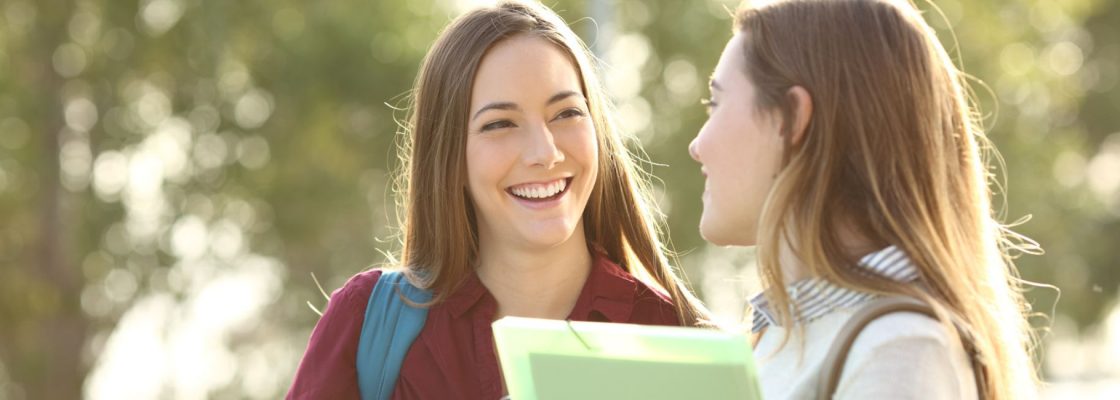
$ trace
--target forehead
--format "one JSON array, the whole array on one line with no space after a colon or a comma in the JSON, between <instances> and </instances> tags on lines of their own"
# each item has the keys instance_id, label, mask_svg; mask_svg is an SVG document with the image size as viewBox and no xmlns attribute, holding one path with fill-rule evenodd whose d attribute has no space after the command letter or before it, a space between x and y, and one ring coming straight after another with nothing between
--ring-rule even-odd
<instances>
[{"instance_id":1,"label":"forehead","mask_svg":"<svg viewBox=\"0 0 1120 400\"><path fill-rule=\"evenodd\" d=\"M543 38L531 35L519 35L501 41L492 46L481 61L475 77L472 93L472 110L487 102L496 101L524 102L536 101L538 96L546 99L559 91L569 90L581 93L580 75L575 63L557 44Z\"/></svg>"},{"instance_id":2,"label":"forehead","mask_svg":"<svg viewBox=\"0 0 1120 400\"><path fill-rule=\"evenodd\" d=\"M743 50L745 43L744 33L737 33L729 40L722 53L713 74L713 78L725 86L743 84L746 80L744 67L745 63Z\"/></svg>"}]
</instances>

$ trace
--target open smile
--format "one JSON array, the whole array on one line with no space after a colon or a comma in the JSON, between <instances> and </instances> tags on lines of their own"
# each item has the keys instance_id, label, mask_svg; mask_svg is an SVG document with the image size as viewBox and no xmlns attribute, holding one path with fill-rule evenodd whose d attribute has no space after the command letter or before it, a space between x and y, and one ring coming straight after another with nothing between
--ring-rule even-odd
<instances>
[{"instance_id":1,"label":"open smile","mask_svg":"<svg viewBox=\"0 0 1120 400\"><path fill-rule=\"evenodd\" d=\"M506 192L518 200L532 204L542 204L557 200L563 197L569 190L573 177L568 177L550 181L529 183L514 185L506 188Z\"/></svg>"}]
</instances>

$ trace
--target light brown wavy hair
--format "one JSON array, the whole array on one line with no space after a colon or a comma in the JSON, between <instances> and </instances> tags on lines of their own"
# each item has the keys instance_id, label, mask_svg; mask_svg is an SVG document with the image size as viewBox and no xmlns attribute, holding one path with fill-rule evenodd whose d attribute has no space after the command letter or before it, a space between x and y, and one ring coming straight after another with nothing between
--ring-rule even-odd
<instances>
[{"instance_id":1,"label":"light brown wavy hair","mask_svg":"<svg viewBox=\"0 0 1120 400\"><path fill-rule=\"evenodd\" d=\"M478 228L467 186L465 152L472 87L478 67L487 50L503 40L520 35L529 35L545 39L565 53L577 68L596 133L599 148L598 175L583 216L584 228L590 251L600 251L642 281L667 293L675 306L682 325L694 325L707 320L707 312L670 265L667 249L660 237L663 218L651 200L648 176L637 168L635 160L611 120L609 100L597 75L593 56L584 44L558 15L542 5L517 2L504 2L494 6L473 10L455 19L440 35L424 59L412 93L408 119L400 143L401 169L396 181L402 247L398 264L406 270L414 284L431 290L434 295L433 304L444 300L473 272L479 256Z\"/></svg>"},{"instance_id":2,"label":"light brown wavy hair","mask_svg":"<svg viewBox=\"0 0 1120 400\"><path fill-rule=\"evenodd\" d=\"M796 107L787 92L796 85L809 91L813 111L802 140L793 146L787 126L782 127L787 138L786 162L766 202L759 229L759 264L764 287L786 287L778 260L779 247L787 243L811 274L847 288L880 294L898 294L916 297L931 303L945 321L955 321L971 339L980 358L986 399L1028 399L1036 388L1037 374L1031 354L1034 341L1026 316L1029 309L1008 251L1033 244L998 221L991 205L995 183L989 172L989 161L1000 161L981 129L965 78L913 5L903 1L871 0L789 0L738 10L734 31L744 36L745 73L755 86L759 110L777 113L790 121ZM880 246L892 244L904 250L920 272L922 285L898 282L865 274L841 243L841 227L854 225L856 233ZM783 290L766 290L783 326L795 326L787 293Z\"/></svg>"}]
</instances>

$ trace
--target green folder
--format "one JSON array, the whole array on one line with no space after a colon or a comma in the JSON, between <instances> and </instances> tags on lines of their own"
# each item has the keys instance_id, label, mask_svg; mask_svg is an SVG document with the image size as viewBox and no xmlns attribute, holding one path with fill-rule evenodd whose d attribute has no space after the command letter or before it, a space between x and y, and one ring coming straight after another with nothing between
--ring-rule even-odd
<instances>
[{"instance_id":1,"label":"green folder","mask_svg":"<svg viewBox=\"0 0 1120 400\"><path fill-rule=\"evenodd\" d=\"M506 317L493 323L494 336L504 378L512 400L593 399L761 399L753 357L746 334L699 328L670 327Z\"/></svg>"}]
</instances>

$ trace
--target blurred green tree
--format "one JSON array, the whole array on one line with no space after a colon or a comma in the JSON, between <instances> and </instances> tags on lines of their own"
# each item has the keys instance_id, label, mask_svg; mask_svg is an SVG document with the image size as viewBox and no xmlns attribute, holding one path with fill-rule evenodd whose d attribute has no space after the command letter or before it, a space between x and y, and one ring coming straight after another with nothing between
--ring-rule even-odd
<instances>
[{"instance_id":1,"label":"blurred green tree","mask_svg":"<svg viewBox=\"0 0 1120 400\"><path fill-rule=\"evenodd\" d=\"M0 5L0 398L158 397L275 398L283 393L317 316L306 306L325 304L313 273L328 292L395 249L390 171L395 168L397 122L422 55L443 26L462 8L461 1L353 2L150 0L127 2L98 0L7 0ZM1048 254L1019 259L1025 279L1053 283L1064 290L1057 312L1075 328L1096 326L1117 297L1120 224L1120 93L1120 5L1106 0L939 1L918 3L962 66L982 83L975 89L992 137L1006 160L1006 219L1035 216L1017 229L1040 242ZM686 146L705 119L698 100L706 94L706 81L731 30L729 12L737 1L671 2L566 0L546 3L559 11L601 56L623 125L647 150L675 247L684 253L683 267L697 283L705 274L704 243L698 235L700 179ZM1049 290L1029 293L1038 310L1049 313L1056 296Z\"/></svg>"}]
</instances>

